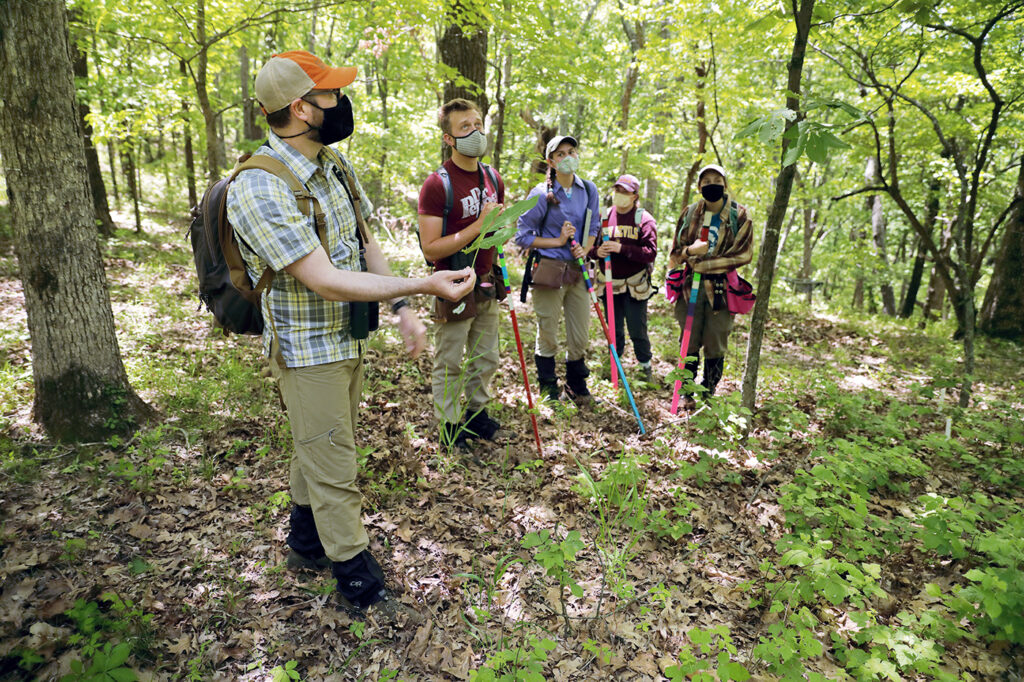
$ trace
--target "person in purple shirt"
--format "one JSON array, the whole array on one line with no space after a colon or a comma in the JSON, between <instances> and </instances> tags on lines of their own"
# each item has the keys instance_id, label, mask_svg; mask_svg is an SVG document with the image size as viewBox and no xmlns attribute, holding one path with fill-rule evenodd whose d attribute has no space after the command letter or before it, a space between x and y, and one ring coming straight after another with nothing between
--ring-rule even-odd
<instances>
[{"instance_id":1,"label":"person in purple shirt","mask_svg":"<svg viewBox=\"0 0 1024 682\"><path fill-rule=\"evenodd\" d=\"M657 228L653 216L638 205L640 182L634 175L624 174L616 180L613 191L613 205L603 223L604 239L589 251L589 257L598 261L598 282L605 284L604 258L610 255L616 350L621 358L626 342L623 328L627 327L640 368L641 379L649 383L653 377L651 366L652 353L648 333L647 309L649 298L656 292L651 283L650 273L657 254ZM599 293L605 299L606 287L600 286Z\"/></svg>"},{"instance_id":2,"label":"person in purple shirt","mask_svg":"<svg viewBox=\"0 0 1024 682\"><path fill-rule=\"evenodd\" d=\"M535 358L538 382L542 395L552 400L559 400L560 391L556 370L560 321L564 318L566 330L566 358L565 381L567 395L579 403L591 400L586 380L589 375L584 356L589 342L590 299L576 259L585 257L601 229L597 189L593 182L583 180L576 173L579 167L578 142L571 136L555 136L546 146L547 179L532 189L529 196L539 196L537 204L519 219L515 241L521 248L535 250L532 277L533 304L537 319Z\"/></svg>"}]
</instances>

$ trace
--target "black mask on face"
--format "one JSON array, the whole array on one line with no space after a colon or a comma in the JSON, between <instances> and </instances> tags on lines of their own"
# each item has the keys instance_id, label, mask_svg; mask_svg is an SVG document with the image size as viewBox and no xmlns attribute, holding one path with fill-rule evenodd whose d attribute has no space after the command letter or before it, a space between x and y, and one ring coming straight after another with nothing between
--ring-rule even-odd
<instances>
[{"instance_id":1,"label":"black mask on face","mask_svg":"<svg viewBox=\"0 0 1024 682\"><path fill-rule=\"evenodd\" d=\"M310 138L325 145L330 145L348 138L354 132L354 122L351 102L347 95L342 95L337 105L329 108L323 108L308 100L303 100L323 112L323 120L319 126L314 126L306 123L309 129L306 133L299 133L288 137L294 137L314 131Z\"/></svg>"},{"instance_id":2,"label":"black mask on face","mask_svg":"<svg viewBox=\"0 0 1024 682\"><path fill-rule=\"evenodd\" d=\"M723 198L725 189L723 185L713 184L708 184L700 189L701 194L706 201L713 203Z\"/></svg>"}]
</instances>

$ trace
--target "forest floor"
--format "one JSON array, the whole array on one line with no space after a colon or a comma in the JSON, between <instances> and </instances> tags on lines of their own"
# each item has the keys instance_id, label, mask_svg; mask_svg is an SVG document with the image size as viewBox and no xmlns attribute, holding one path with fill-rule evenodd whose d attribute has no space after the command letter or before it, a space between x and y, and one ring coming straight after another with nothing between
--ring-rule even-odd
<instances>
[{"instance_id":1,"label":"forest floor","mask_svg":"<svg viewBox=\"0 0 1024 682\"><path fill-rule=\"evenodd\" d=\"M108 245L106 259L121 352L135 388L163 418L127 439L74 446L47 442L32 423L30 348L16 263L8 245L0 255L0 591L0 679L59 679L79 668L134 670L142 680L505 679L600 680L753 679L928 679L1019 680L1024 673L1024 582L1024 515L1023 365L1019 347L980 340L975 404L962 412L946 389L957 380L959 349L944 324L920 331L915 324L806 308L778 287L762 356L758 408L746 439L737 395L746 341L746 320L739 318L718 398L692 416L670 415L671 384L634 386L647 434L640 437L630 408L607 382L607 352L596 323L591 326L594 404L580 409L564 403L539 407L544 456L536 456L511 328L503 315L496 416L516 435L508 445L451 453L438 445L429 396L430 353L408 361L388 315L370 344L358 435L365 520L374 551L403 600L427 616L420 627L390 628L354 620L334 606L330 576L285 571L290 432L255 339L223 336L198 306L184 226L150 224L145 235L122 230ZM662 295L650 305L656 376L663 378L674 366L678 331ZM420 271L412 234L383 243L402 273ZM532 310L517 303L529 367L534 333ZM626 376L637 375L627 349ZM414 302L425 318L427 300Z\"/></svg>"}]
</instances>

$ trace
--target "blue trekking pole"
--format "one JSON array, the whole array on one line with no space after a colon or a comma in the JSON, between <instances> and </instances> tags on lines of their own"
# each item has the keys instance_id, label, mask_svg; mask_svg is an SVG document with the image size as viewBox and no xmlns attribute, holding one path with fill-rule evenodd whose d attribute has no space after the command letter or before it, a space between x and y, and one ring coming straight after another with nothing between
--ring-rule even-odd
<instances>
[{"instance_id":1,"label":"blue trekking pole","mask_svg":"<svg viewBox=\"0 0 1024 682\"><path fill-rule=\"evenodd\" d=\"M611 353L617 367L639 427L641 435L645 434L645 429L627 378L624 372L618 355L612 342L608 326L600 309L597 297L592 284L585 264L582 258L576 258L581 268L585 283L592 300L593 307L601 324L605 337L608 342ZM590 212L588 208L585 224L589 224ZM571 243L574 248L579 243L572 239Z\"/></svg>"}]
</instances>

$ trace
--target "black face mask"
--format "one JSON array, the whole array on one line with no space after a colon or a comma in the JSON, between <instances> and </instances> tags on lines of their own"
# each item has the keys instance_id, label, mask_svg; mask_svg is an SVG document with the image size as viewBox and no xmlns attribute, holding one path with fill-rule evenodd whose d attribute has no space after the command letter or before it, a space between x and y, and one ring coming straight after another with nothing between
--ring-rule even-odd
<instances>
[{"instance_id":1,"label":"black face mask","mask_svg":"<svg viewBox=\"0 0 1024 682\"><path fill-rule=\"evenodd\" d=\"M310 138L325 145L330 145L348 138L354 132L354 122L351 102L347 95L341 95L338 104L330 108L323 108L308 100L303 100L323 112L323 119L320 126L310 125L307 121L308 131L286 137L295 137L302 134L307 134L310 130L316 132Z\"/></svg>"},{"instance_id":2,"label":"black face mask","mask_svg":"<svg viewBox=\"0 0 1024 682\"><path fill-rule=\"evenodd\" d=\"M711 203L719 201L724 195L725 189L723 185L713 184L709 184L701 188L700 193L706 201Z\"/></svg>"}]
</instances>

